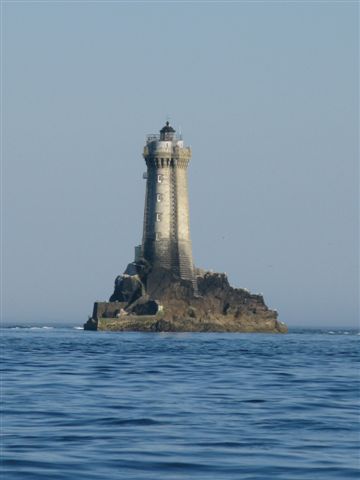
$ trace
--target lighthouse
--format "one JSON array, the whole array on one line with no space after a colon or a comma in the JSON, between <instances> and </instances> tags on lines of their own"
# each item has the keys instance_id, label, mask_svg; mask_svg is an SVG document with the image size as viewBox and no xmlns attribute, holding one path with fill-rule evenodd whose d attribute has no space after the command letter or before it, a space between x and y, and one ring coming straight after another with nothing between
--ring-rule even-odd
<instances>
[{"instance_id":1,"label":"lighthouse","mask_svg":"<svg viewBox=\"0 0 360 480\"><path fill-rule=\"evenodd\" d=\"M248 290L230 287L226 274L194 268L190 232L187 170L191 156L191 150L176 133L172 126L167 122L158 135L147 135L143 153L147 168L144 178L146 179L146 190L142 244L135 247L135 258L127 267L123 274L116 276L113 293L108 301L95 302L92 315L84 325L85 330L172 332L210 332L261 332L284 333L288 330L285 324L277 320L277 312L268 308L261 294L251 294Z\"/></svg>"},{"instance_id":2,"label":"lighthouse","mask_svg":"<svg viewBox=\"0 0 360 480\"><path fill-rule=\"evenodd\" d=\"M141 254L150 263L153 269L160 268L168 269L181 278L192 282L195 293L197 289L192 256L192 248L190 234L190 227L187 170L191 156L191 147L185 146L181 138L167 121L165 126L161 129L159 134L147 136L143 154L147 166L146 179L146 187L143 232Z\"/></svg>"}]
</instances>

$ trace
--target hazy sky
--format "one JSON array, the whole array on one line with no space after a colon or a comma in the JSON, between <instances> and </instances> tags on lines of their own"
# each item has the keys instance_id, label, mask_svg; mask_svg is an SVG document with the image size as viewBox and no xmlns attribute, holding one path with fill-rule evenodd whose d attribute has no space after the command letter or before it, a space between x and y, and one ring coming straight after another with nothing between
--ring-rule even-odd
<instances>
[{"instance_id":1,"label":"hazy sky","mask_svg":"<svg viewBox=\"0 0 360 480\"><path fill-rule=\"evenodd\" d=\"M189 170L191 226L195 265L228 273L232 285L263 293L268 306L279 310L280 319L290 326L356 327L358 308L358 9L357 2L113 2L3 2L3 156L4 320L18 324L64 322L80 325L92 311L92 301L109 299L115 278L133 258L133 247L141 241L145 183L141 176L145 169L142 151L146 133L157 133L168 117L192 148L193 156Z\"/></svg>"}]
</instances>

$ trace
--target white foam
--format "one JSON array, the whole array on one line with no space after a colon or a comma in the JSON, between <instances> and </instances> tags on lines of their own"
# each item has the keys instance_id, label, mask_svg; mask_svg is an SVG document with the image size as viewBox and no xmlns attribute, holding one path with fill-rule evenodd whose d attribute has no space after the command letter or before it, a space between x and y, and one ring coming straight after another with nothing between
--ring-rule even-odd
<instances>
[{"instance_id":1,"label":"white foam","mask_svg":"<svg viewBox=\"0 0 360 480\"><path fill-rule=\"evenodd\" d=\"M52 329L55 327L45 326L33 326L31 327L27 327L31 330L35 330L48 329Z\"/></svg>"}]
</instances>

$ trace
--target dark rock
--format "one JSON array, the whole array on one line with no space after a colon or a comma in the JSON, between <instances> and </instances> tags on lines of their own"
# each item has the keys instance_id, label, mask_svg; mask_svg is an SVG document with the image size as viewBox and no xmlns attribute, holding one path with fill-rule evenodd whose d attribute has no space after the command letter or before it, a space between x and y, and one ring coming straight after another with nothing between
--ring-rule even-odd
<instances>
[{"instance_id":1,"label":"dark rock","mask_svg":"<svg viewBox=\"0 0 360 480\"><path fill-rule=\"evenodd\" d=\"M151 271L151 267L148 261L143 258L142 258L138 261L136 261L129 263L125 271L124 270L124 274L131 275L138 275L141 281L143 281Z\"/></svg>"},{"instance_id":2,"label":"dark rock","mask_svg":"<svg viewBox=\"0 0 360 480\"><path fill-rule=\"evenodd\" d=\"M97 330L98 324L97 320L91 317L91 318L87 319L89 320L84 324L84 330L93 330L93 331Z\"/></svg>"},{"instance_id":3,"label":"dark rock","mask_svg":"<svg viewBox=\"0 0 360 480\"><path fill-rule=\"evenodd\" d=\"M127 309L128 314L141 315L156 315L159 311L160 307L159 303L155 300L151 300L148 295L144 295L146 296L141 297L135 302L130 305Z\"/></svg>"},{"instance_id":4,"label":"dark rock","mask_svg":"<svg viewBox=\"0 0 360 480\"><path fill-rule=\"evenodd\" d=\"M115 285L114 292L110 298L110 303L115 301L131 303L133 302L145 294L145 288L143 284L140 279L139 275L130 275L125 274L118 276L115 280Z\"/></svg>"},{"instance_id":5,"label":"dark rock","mask_svg":"<svg viewBox=\"0 0 360 480\"><path fill-rule=\"evenodd\" d=\"M148 265L144 264L138 269L139 261L126 270L142 272L134 275L125 274L118 277L115 282L115 290L109 302L98 302L94 308L93 318L98 321L98 329L112 330L159 331L184 331L245 332L263 332L284 333L288 330L285 324L277 320L277 312L268 308L265 303L262 295L252 294L244 289L230 287L227 276L223 273L215 273L197 270L198 295L194 295L194 287L191 281L181 279L171 271L161 268L151 270Z\"/></svg>"},{"instance_id":6,"label":"dark rock","mask_svg":"<svg viewBox=\"0 0 360 480\"><path fill-rule=\"evenodd\" d=\"M196 318L196 308L195 308L191 306L188 309L188 314L190 318Z\"/></svg>"},{"instance_id":7,"label":"dark rock","mask_svg":"<svg viewBox=\"0 0 360 480\"><path fill-rule=\"evenodd\" d=\"M138 274L138 270L137 265L135 262L132 262L128 264L126 270L125 268L124 274L129 275L136 275Z\"/></svg>"}]
</instances>

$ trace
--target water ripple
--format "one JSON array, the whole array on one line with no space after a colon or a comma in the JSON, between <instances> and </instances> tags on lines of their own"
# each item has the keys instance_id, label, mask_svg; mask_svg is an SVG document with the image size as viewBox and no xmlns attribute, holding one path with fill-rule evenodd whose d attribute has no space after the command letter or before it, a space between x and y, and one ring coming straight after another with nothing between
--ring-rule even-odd
<instances>
[{"instance_id":1,"label":"water ripple","mask_svg":"<svg viewBox=\"0 0 360 480\"><path fill-rule=\"evenodd\" d=\"M3 478L11 480L118 480L174 480L178 479L211 480L341 480L359 478L359 344L357 332L335 331L283 335L209 334L120 334L83 332L79 329L16 328L2 330L3 374Z\"/></svg>"}]
</instances>

